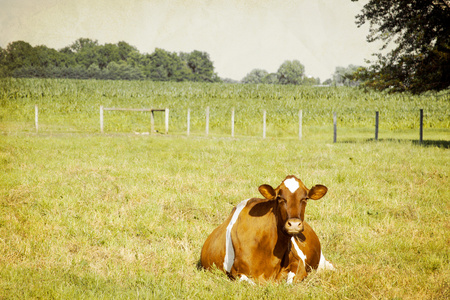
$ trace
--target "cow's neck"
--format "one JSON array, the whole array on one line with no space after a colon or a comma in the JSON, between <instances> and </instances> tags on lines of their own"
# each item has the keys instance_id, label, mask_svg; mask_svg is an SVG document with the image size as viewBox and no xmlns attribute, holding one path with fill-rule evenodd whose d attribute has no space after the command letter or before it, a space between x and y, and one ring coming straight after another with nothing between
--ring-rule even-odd
<instances>
[{"instance_id":1,"label":"cow's neck","mask_svg":"<svg viewBox=\"0 0 450 300\"><path fill-rule=\"evenodd\" d=\"M275 211L278 213L276 213L277 233L277 243L275 247L280 253L289 251L291 242L290 243L291 237L291 236L286 233L283 229L285 222L280 211L279 203L276 199L276 207Z\"/></svg>"}]
</instances>

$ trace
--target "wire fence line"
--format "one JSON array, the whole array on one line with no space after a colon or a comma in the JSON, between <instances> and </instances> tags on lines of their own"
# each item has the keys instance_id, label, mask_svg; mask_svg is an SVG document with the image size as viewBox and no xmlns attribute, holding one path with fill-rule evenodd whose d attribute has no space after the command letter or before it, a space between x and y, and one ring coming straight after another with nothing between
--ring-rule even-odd
<instances>
[{"instance_id":1,"label":"wire fence line","mask_svg":"<svg viewBox=\"0 0 450 300\"><path fill-rule=\"evenodd\" d=\"M260 137L264 139L269 136L274 137L286 137L302 139L304 135L303 126L333 126L333 142L337 142L338 132L338 127L349 128L368 128L373 127L374 134L372 139L379 140L380 124L384 127L379 111L362 111L354 112L349 116L349 112L343 113L331 110L326 114L321 115L323 123L317 123L317 115L313 120L303 118L309 113L302 110L294 110L280 109L271 111L264 109L258 114L240 114L234 107L227 110L220 109L213 111L208 105L204 110L200 109L138 108L110 107L100 106L99 115L99 129L88 128L74 131L82 131L107 133L118 132L131 132L148 135L158 133L184 135L225 136L235 137L239 136ZM423 142L424 114L424 109L418 109L412 119L413 128L417 128L419 135L419 143ZM40 127L39 107L35 104L35 132L46 130L56 130L46 121L44 128ZM356 119L356 125L348 124L351 118ZM368 122L369 114L372 114L372 122ZM89 122L92 127L92 115ZM181 116L184 111L185 117ZM75 116L72 114L70 120ZM365 123L362 127L360 123Z\"/></svg>"}]
</instances>

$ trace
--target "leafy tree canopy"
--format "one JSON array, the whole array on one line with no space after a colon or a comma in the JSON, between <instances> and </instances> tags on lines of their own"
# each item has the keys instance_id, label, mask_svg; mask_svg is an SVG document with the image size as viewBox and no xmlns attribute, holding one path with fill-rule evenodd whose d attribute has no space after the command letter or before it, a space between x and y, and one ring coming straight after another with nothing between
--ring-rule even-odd
<instances>
[{"instance_id":1,"label":"leafy tree canopy","mask_svg":"<svg viewBox=\"0 0 450 300\"><path fill-rule=\"evenodd\" d=\"M207 53L196 50L190 53L181 53L180 55L156 48L153 54L142 54L134 47L122 41L115 44L100 45L97 41L86 38L80 38L70 45L58 51L44 46L32 47L29 43L22 41L11 42L6 49L0 48L0 76L33 77L82 78L139 80L146 79L161 81L182 81L187 80L212 82L220 80L214 72L214 66Z\"/></svg>"},{"instance_id":2,"label":"leafy tree canopy","mask_svg":"<svg viewBox=\"0 0 450 300\"><path fill-rule=\"evenodd\" d=\"M281 65L276 73L269 73L265 70L261 69L254 69L243 78L240 82L247 84L285 84L308 85L313 85L320 84L320 79L318 78L308 77L304 75L305 67L297 60L292 61L286 61Z\"/></svg>"},{"instance_id":3,"label":"leafy tree canopy","mask_svg":"<svg viewBox=\"0 0 450 300\"><path fill-rule=\"evenodd\" d=\"M211 61L208 53L195 50L189 54L184 54L183 58L184 57L188 67L191 69L193 76L193 81L207 81L211 82L216 81L217 76L214 72L213 62Z\"/></svg>"},{"instance_id":4,"label":"leafy tree canopy","mask_svg":"<svg viewBox=\"0 0 450 300\"><path fill-rule=\"evenodd\" d=\"M254 69L243 78L241 82L244 83L255 84L264 83L265 79L269 74L266 70L258 69Z\"/></svg>"},{"instance_id":5,"label":"leafy tree canopy","mask_svg":"<svg viewBox=\"0 0 450 300\"><path fill-rule=\"evenodd\" d=\"M361 83L360 82L355 76L355 73L359 71L362 67L350 64L348 67L343 67L339 66L335 68L335 71L333 75L333 80L332 82L334 85L357 86Z\"/></svg>"},{"instance_id":6,"label":"leafy tree canopy","mask_svg":"<svg viewBox=\"0 0 450 300\"><path fill-rule=\"evenodd\" d=\"M410 91L418 93L430 90L440 90L448 88L450 83L450 0L369 0L360 14L356 16L358 28L368 22L371 28L367 37L368 42L383 41L383 50L394 42L394 49L385 55L377 54L377 60L367 69L360 69L357 73L359 79L366 80L365 85L381 90L389 88L395 91Z\"/></svg>"},{"instance_id":7,"label":"leafy tree canopy","mask_svg":"<svg viewBox=\"0 0 450 300\"><path fill-rule=\"evenodd\" d=\"M292 61L285 61L279 68L277 72L278 80L279 84L301 84L303 80L305 68L304 67L298 60L294 60Z\"/></svg>"}]
</instances>

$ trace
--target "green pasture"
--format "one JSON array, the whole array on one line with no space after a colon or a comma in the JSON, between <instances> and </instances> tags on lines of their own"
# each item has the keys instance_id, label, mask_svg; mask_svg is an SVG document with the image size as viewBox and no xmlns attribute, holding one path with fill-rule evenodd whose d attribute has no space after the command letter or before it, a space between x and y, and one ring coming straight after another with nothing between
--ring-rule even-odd
<instances>
[{"instance_id":1,"label":"green pasture","mask_svg":"<svg viewBox=\"0 0 450 300\"><path fill-rule=\"evenodd\" d=\"M0 83L0 299L331 299L448 299L450 295L450 279L449 100L445 93L416 96L375 94L351 89L282 87L278 86L242 86L109 81L43 80L19 80L7 79ZM250 197L259 197L258 186L265 183L277 186L289 173L298 176L309 187L315 184L327 185L329 192L323 199L309 202L305 216L320 238L325 255L336 267L338 271L312 272L302 283L291 285L270 283L258 286L231 281L222 273L197 270L201 248L208 234L227 217L234 205ZM140 120L148 120L148 114L111 112L109 127L104 134L99 133L98 106L165 107L168 102L171 110L171 125L174 129L169 134L137 135L133 132L149 131ZM241 134L236 126L236 138L229 137L229 113L217 114L209 137L205 137L201 112L210 105L213 118L215 109L233 107L244 116ZM332 111L350 111L365 107L366 114L357 117L343 114L338 131L338 143L332 143ZM274 111L273 116L277 121L265 140L261 137L259 112ZM304 111L304 138L298 141L295 121L291 133L287 113L292 109L293 120L300 109ZM185 137L184 118L187 107L200 111L191 136ZM425 143L418 145L418 111L422 107L425 112ZM373 115L374 110L381 110L380 141L373 141ZM34 104L40 107L40 131L36 133L34 127Z\"/></svg>"}]
</instances>

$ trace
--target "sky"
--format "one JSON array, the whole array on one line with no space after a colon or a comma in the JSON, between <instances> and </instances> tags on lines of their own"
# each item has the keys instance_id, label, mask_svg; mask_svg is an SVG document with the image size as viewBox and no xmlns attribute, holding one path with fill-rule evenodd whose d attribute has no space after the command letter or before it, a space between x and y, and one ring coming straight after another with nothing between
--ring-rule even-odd
<instances>
[{"instance_id":1,"label":"sky","mask_svg":"<svg viewBox=\"0 0 450 300\"><path fill-rule=\"evenodd\" d=\"M29 43L33 46L44 45L58 50L71 44L79 38L89 38L97 41L101 44L124 41L138 49L140 53L153 53L156 47L172 52L190 52L197 50L208 53L214 65L216 73L222 78L240 80L254 69L262 69L274 74L285 60L299 60L305 67L305 74L324 80L331 77L337 66L365 65L365 59L371 59L373 53L379 52L381 44L367 43L366 38L369 29L367 25L358 28L355 23L355 16L360 13L365 1L354 2L347 0L160 0L0 0L0 47L5 48L9 43L21 40Z\"/></svg>"}]
</instances>

